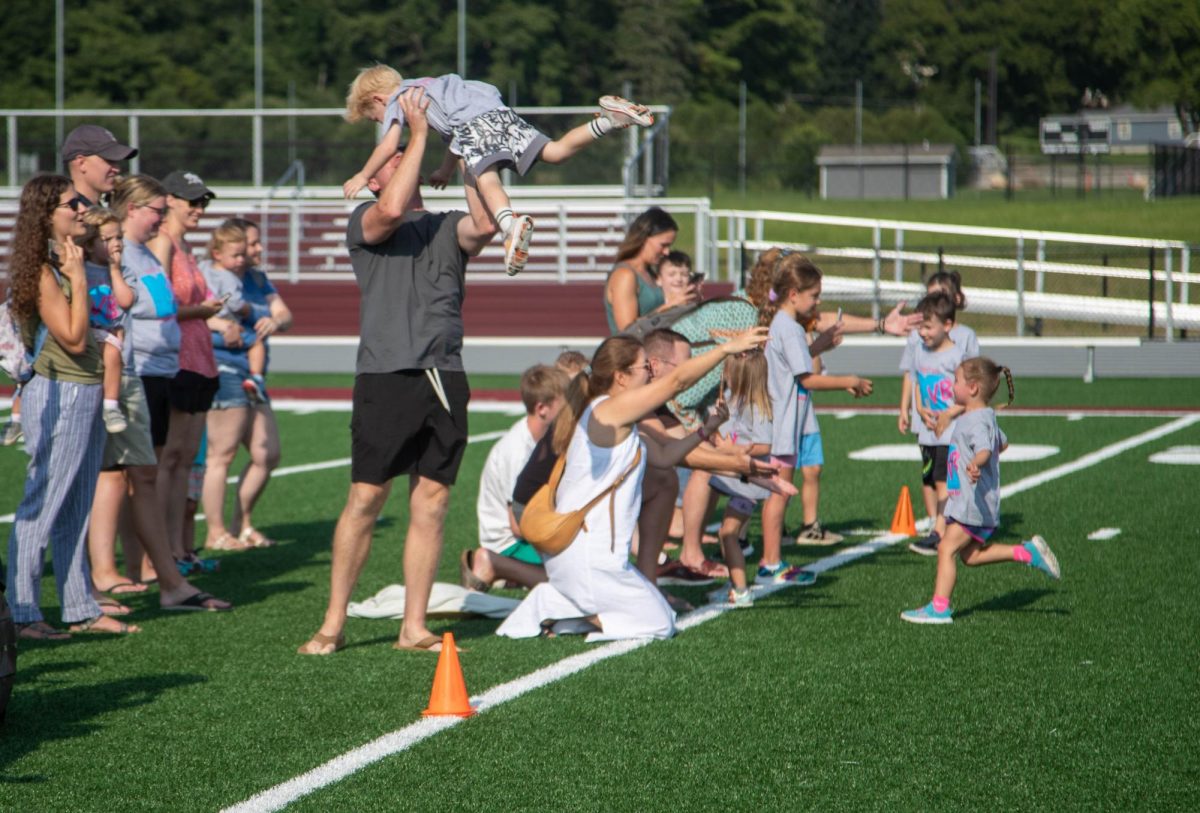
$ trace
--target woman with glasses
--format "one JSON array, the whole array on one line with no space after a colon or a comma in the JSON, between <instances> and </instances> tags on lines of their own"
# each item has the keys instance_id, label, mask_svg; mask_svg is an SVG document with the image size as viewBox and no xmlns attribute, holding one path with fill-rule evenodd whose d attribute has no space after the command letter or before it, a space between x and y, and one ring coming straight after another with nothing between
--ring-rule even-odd
<instances>
[{"instance_id":1,"label":"woman with glasses","mask_svg":"<svg viewBox=\"0 0 1200 813\"><path fill-rule=\"evenodd\" d=\"M71 636L45 623L40 610L40 591L46 546L50 545L64 622L72 632L128 633L140 630L104 615L94 599L86 553L88 519L106 436L100 416L103 365L100 350L88 327L90 304L82 250L73 240L84 235L83 213L85 203L65 176L47 175L34 178L23 188L10 255L10 306L26 347L36 353L33 377L23 389L23 414L29 463L23 498L17 510L8 545L7 595L20 637L28 639L63 639Z\"/></svg>"},{"instance_id":2,"label":"woman with glasses","mask_svg":"<svg viewBox=\"0 0 1200 813\"><path fill-rule=\"evenodd\" d=\"M158 493L166 516L168 536L174 556L189 573L192 567L183 562L192 550L192 540L184 541L185 512L191 468L200 446L208 412L219 387L218 371L207 321L221 310L222 303L212 294L185 235L198 226L200 217L214 195L197 175L191 172L175 171L163 179L163 186L167 193L167 212L159 232L147 245L169 275L178 307L177 317L180 331L179 368L169 387L170 413L168 434L159 459Z\"/></svg>"},{"instance_id":3,"label":"woman with glasses","mask_svg":"<svg viewBox=\"0 0 1200 813\"><path fill-rule=\"evenodd\" d=\"M613 490L588 510L582 530L564 551L544 558L548 582L538 584L496 632L515 639L567 632L588 633L588 642L632 638L666 638L674 634L674 613L655 585L629 562L631 544L641 505L645 466L672 467L703 442L729 414L718 410L697 432L664 443L638 433L637 422L686 389L728 356L765 344L766 330L753 328L702 354L686 360L664 375L652 380L643 344L630 336L614 336L601 343L588 369L574 377L554 429L553 450L566 458L554 510L564 513L582 509L609 488ZM527 506L522 523L531 516Z\"/></svg>"},{"instance_id":4,"label":"woman with glasses","mask_svg":"<svg viewBox=\"0 0 1200 813\"><path fill-rule=\"evenodd\" d=\"M678 232L678 225L666 211L656 206L645 211L634 220L617 252L615 264L605 284L604 304L610 330L614 335L624 330L640 317L692 301L699 301L695 287L691 285L685 298L667 301L658 281L657 270L659 263L668 256Z\"/></svg>"}]
</instances>

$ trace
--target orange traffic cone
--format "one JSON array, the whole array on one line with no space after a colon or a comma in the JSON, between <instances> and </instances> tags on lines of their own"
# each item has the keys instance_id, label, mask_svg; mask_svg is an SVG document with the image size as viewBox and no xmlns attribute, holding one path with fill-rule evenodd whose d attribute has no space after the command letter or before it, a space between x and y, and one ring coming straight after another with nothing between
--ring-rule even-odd
<instances>
[{"instance_id":1,"label":"orange traffic cone","mask_svg":"<svg viewBox=\"0 0 1200 813\"><path fill-rule=\"evenodd\" d=\"M891 533L906 536L915 536L917 532L915 526L912 503L908 486L902 486L893 517L890 531Z\"/></svg>"},{"instance_id":2,"label":"orange traffic cone","mask_svg":"<svg viewBox=\"0 0 1200 813\"><path fill-rule=\"evenodd\" d=\"M428 708L421 713L425 716L451 716L468 717L478 713L476 709L470 706L464 678L459 662L457 649L452 633L447 632L443 634L442 646L432 686Z\"/></svg>"}]
</instances>

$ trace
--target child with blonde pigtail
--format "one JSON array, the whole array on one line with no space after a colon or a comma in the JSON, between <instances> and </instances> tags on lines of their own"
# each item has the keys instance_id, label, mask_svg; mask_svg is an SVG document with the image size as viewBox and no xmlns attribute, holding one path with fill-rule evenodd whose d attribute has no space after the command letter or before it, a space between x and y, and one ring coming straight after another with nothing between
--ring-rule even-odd
<instances>
[{"instance_id":1,"label":"child with blonde pigtail","mask_svg":"<svg viewBox=\"0 0 1200 813\"><path fill-rule=\"evenodd\" d=\"M1062 578L1059 563L1044 539L1037 535L1019 545L988 544L999 523L1000 493L999 455L1008 445L1006 437L998 426L995 411L990 405L1003 374L1008 390L1008 406L1015 396L1011 371L982 356L962 361L956 370L953 388L954 400L964 411L955 419L948 410L938 417L938 432L945 431L954 419L953 439L950 447L947 484L949 497L945 510L946 531L937 548L938 563L932 600L923 607L902 612L900 618L911 623L930 624L952 624L951 596L957 580L956 557L969 566L1008 562L1016 562L1042 571L1055 580Z\"/></svg>"}]
</instances>

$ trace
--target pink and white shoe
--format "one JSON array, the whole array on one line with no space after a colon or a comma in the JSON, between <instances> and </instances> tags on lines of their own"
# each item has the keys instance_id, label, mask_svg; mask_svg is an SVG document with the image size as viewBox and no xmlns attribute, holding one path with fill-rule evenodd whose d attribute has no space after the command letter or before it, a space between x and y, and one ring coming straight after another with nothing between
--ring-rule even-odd
<instances>
[{"instance_id":1,"label":"pink and white shoe","mask_svg":"<svg viewBox=\"0 0 1200 813\"><path fill-rule=\"evenodd\" d=\"M653 125L654 117L647 107L630 101L619 96L607 95L599 98L599 104L603 112L602 114L612 122L615 128L624 128L634 124L645 127Z\"/></svg>"}]
</instances>

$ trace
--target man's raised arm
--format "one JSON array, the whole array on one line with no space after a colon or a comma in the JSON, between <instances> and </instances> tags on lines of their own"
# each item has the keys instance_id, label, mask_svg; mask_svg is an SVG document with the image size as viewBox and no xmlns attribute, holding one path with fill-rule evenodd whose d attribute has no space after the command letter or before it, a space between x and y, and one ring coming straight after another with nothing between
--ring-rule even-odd
<instances>
[{"instance_id":1,"label":"man's raised arm","mask_svg":"<svg viewBox=\"0 0 1200 813\"><path fill-rule=\"evenodd\" d=\"M387 175L391 162L368 182L368 186L377 196L377 200L361 217L364 244L375 245L388 239L400 225L405 214L410 211L419 186L421 164L427 141L428 125L425 114L428 101L424 99L423 89L418 88L400 96L399 103L410 128L410 140L390 176ZM381 189L378 184L381 175L386 179Z\"/></svg>"}]
</instances>

